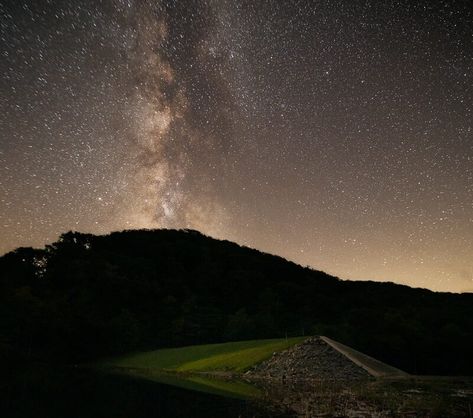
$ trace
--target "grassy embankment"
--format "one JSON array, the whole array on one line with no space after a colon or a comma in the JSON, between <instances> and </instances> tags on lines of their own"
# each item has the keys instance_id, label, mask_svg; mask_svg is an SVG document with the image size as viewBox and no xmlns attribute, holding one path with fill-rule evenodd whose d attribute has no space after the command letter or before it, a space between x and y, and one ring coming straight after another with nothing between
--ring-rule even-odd
<instances>
[{"instance_id":1,"label":"grassy embankment","mask_svg":"<svg viewBox=\"0 0 473 418\"><path fill-rule=\"evenodd\" d=\"M133 354L110 360L104 364L111 366L138 369L151 369L169 372L242 372L267 359L275 352L282 351L302 341L307 337L297 337L286 339L256 340L225 343L220 344L200 345L169 349L162 349L154 351Z\"/></svg>"},{"instance_id":2,"label":"grassy embankment","mask_svg":"<svg viewBox=\"0 0 473 418\"><path fill-rule=\"evenodd\" d=\"M182 387L189 389L242 398L255 397L259 396L259 390L254 387L243 382L226 380L214 379L204 374L233 373L240 373L269 358L275 352L284 350L302 341L307 337L284 339L257 340L193 346L136 353L105 361L103 365L107 367L112 367L117 371L136 377L143 378Z\"/></svg>"}]
</instances>

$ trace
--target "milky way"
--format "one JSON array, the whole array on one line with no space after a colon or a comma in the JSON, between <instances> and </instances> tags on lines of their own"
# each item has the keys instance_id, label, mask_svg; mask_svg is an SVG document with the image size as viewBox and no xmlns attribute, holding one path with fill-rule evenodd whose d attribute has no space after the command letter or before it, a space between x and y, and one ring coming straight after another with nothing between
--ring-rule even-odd
<instances>
[{"instance_id":1,"label":"milky way","mask_svg":"<svg viewBox=\"0 0 473 418\"><path fill-rule=\"evenodd\" d=\"M280 1L140 1L126 0L80 1L31 1L0 2L0 253L25 245L42 246L69 229L97 233L134 228L194 228L212 236L234 240L346 278L391 281L438 290L473 291L473 15L468 1Z\"/></svg>"}]
</instances>

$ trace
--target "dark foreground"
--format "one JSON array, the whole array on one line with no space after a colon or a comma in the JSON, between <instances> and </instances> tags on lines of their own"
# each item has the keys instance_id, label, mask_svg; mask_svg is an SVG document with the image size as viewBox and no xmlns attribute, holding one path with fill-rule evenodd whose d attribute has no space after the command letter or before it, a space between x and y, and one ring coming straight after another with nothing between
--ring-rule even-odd
<instances>
[{"instance_id":1,"label":"dark foreground","mask_svg":"<svg viewBox=\"0 0 473 418\"><path fill-rule=\"evenodd\" d=\"M108 374L85 369L54 370L37 368L17 376L14 382L2 383L0 390L1 401L0 406L0 417L5 418L34 418L77 418L81 417L94 418L196 417L208 417L212 418L248 416L266 417L273 416L248 401L233 399L184 389L148 380Z\"/></svg>"},{"instance_id":2,"label":"dark foreground","mask_svg":"<svg viewBox=\"0 0 473 418\"><path fill-rule=\"evenodd\" d=\"M82 368L52 369L43 367L19 371L8 383L2 381L0 388L1 397L0 414L1 418L18 417L68 417L113 418L192 417L315 417L319 416L360 417L471 417L473 406L473 387L471 379L436 379L354 382L346 384L324 382L299 384L281 383L256 383L258 396L248 399L238 395L221 396L202 392L202 384L194 391L191 387L183 388L161 383L159 376L152 379L110 374ZM216 387L220 382L209 380L209 385Z\"/></svg>"}]
</instances>

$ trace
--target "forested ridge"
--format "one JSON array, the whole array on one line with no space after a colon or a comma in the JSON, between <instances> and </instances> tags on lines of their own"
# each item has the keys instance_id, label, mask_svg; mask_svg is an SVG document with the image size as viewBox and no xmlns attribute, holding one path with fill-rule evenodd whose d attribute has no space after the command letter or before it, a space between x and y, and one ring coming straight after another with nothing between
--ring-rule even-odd
<instances>
[{"instance_id":1,"label":"forested ridge","mask_svg":"<svg viewBox=\"0 0 473 418\"><path fill-rule=\"evenodd\" d=\"M43 249L21 248L0 257L0 361L11 364L13 359L60 363L91 361L127 352L176 346L247 339L307 335L325 335L411 373L473 375L473 294L440 293L389 283L344 281L319 271L302 267L286 260L226 241L217 240L189 230L133 230L102 236L72 232L64 233L58 241Z\"/></svg>"}]
</instances>

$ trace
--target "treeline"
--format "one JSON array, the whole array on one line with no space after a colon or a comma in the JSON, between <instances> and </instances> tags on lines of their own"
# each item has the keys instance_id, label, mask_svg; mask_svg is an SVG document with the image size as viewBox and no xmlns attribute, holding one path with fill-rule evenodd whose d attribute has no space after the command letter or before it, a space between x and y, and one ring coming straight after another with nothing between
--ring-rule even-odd
<instances>
[{"instance_id":1,"label":"treeline","mask_svg":"<svg viewBox=\"0 0 473 418\"><path fill-rule=\"evenodd\" d=\"M212 239L194 231L152 230L116 232L104 237L70 232L62 235L58 241L44 249L20 248L0 258L0 355L4 361L16 356L34 361L61 362L80 362L137 350L234 340L320 334L328 336L412 373L439 374L473 374L473 294L457 294L439 293L388 283L342 281L324 273L299 266L286 260L229 242Z\"/></svg>"}]
</instances>

